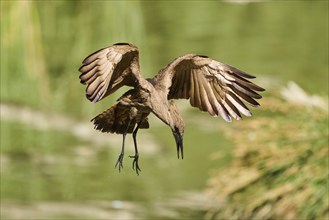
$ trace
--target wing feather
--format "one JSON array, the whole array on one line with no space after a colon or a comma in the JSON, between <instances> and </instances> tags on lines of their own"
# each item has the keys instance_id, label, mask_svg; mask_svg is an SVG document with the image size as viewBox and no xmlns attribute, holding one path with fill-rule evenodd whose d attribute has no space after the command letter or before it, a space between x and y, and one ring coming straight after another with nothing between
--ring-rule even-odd
<instances>
[{"instance_id":1,"label":"wing feather","mask_svg":"<svg viewBox=\"0 0 329 220\"><path fill-rule=\"evenodd\" d=\"M193 54L187 54L187 55L177 58L160 71L155 78L157 86L168 91L168 99L190 99L190 104L194 107L198 107L201 111L205 111L213 116L220 115L224 120L229 121L233 118L238 120L242 119L241 113L246 116L251 116L251 113L245 104L246 103L254 107L260 106L255 99L259 99L263 97L258 93L266 90L246 79L252 79L256 77L234 67L217 61L207 57Z\"/></svg>"},{"instance_id":2,"label":"wing feather","mask_svg":"<svg viewBox=\"0 0 329 220\"><path fill-rule=\"evenodd\" d=\"M240 112L244 114L246 116L251 116L251 112L250 111L244 103L232 92L228 92L226 95L226 97L232 104L238 108Z\"/></svg>"},{"instance_id":3,"label":"wing feather","mask_svg":"<svg viewBox=\"0 0 329 220\"><path fill-rule=\"evenodd\" d=\"M194 107L196 107L197 106L195 102L195 95L193 95L197 92L196 89L195 83L194 81L194 77L192 73L190 76L190 83L189 96L187 97L190 97L190 104Z\"/></svg>"},{"instance_id":4,"label":"wing feather","mask_svg":"<svg viewBox=\"0 0 329 220\"><path fill-rule=\"evenodd\" d=\"M202 105L200 97L199 83L197 79L196 75L193 71L192 74L194 85L194 93L190 95L193 95L194 97L195 102L193 103L195 104L194 107L198 107L201 111L202 109Z\"/></svg>"},{"instance_id":5,"label":"wing feather","mask_svg":"<svg viewBox=\"0 0 329 220\"><path fill-rule=\"evenodd\" d=\"M199 85L200 93L201 91L200 95L200 99L202 103L202 110L205 111L209 112L212 115L214 115L214 113L212 109L208 100L208 97L206 92L205 87L203 80L203 79L201 76L198 81Z\"/></svg>"},{"instance_id":6,"label":"wing feather","mask_svg":"<svg viewBox=\"0 0 329 220\"><path fill-rule=\"evenodd\" d=\"M260 87L253 83L245 79L240 77L237 75L235 75L235 81L239 82L240 84L244 85L244 86L257 91L263 91L265 90L261 87Z\"/></svg>"},{"instance_id":7,"label":"wing feather","mask_svg":"<svg viewBox=\"0 0 329 220\"><path fill-rule=\"evenodd\" d=\"M90 101L95 102L99 101L108 95L112 94L114 92L119 88L124 85L136 87L141 77L138 62L138 48L132 44L120 43L99 50L90 55L83 60L83 64L78 70L82 73L79 77L82 84L87 84L86 91L86 96Z\"/></svg>"},{"instance_id":8,"label":"wing feather","mask_svg":"<svg viewBox=\"0 0 329 220\"><path fill-rule=\"evenodd\" d=\"M193 87L189 84L191 84L191 77L189 73L187 73L189 72L185 70L184 73L185 77L184 88L184 94L183 98L186 99L190 98L189 97L189 89Z\"/></svg>"},{"instance_id":9,"label":"wing feather","mask_svg":"<svg viewBox=\"0 0 329 220\"><path fill-rule=\"evenodd\" d=\"M236 83L232 83L233 87L247 95L253 98L259 99L263 97L257 93L253 91L247 87L241 84Z\"/></svg>"},{"instance_id":10,"label":"wing feather","mask_svg":"<svg viewBox=\"0 0 329 220\"><path fill-rule=\"evenodd\" d=\"M210 115L214 116L218 115L217 109L216 106L216 102L213 97L213 92L210 87L210 85L205 77L200 77L200 81L202 82L202 87L204 88L205 94L204 98L206 102L207 106L207 110L210 114Z\"/></svg>"},{"instance_id":11,"label":"wing feather","mask_svg":"<svg viewBox=\"0 0 329 220\"><path fill-rule=\"evenodd\" d=\"M241 120L242 118L240 114L238 109L231 103L229 99L226 99L224 103L223 101L223 104L233 118L237 120Z\"/></svg>"},{"instance_id":12,"label":"wing feather","mask_svg":"<svg viewBox=\"0 0 329 220\"><path fill-rule=\"evenodd\" d=\"M99 59L99 57L103 57L101 56L109 51L105 50L105 48L101 48L103 49L100 49L97 51L91 54L87 57L84 59L82 63L85 65L90 63L97 59ZM108 49L107 47L106 49Z\"/></svg>"},{"instance_id":13,"label":"wing feather","mask_svg":"<svg viewBox=\"0 0 329 220\"><path fill-rule=\"evenodd\" d=\"M259 105L259 103L253 99L253 98L242 92L238 90L232 86L229 86L232 90L238 97L246 102L250 105L254 107L258 107Z\"/></svg>"},{"instance_id":14,"label":"wing feather","mask_svg":"<svg viewBox=\"0 0 329 220\"><path fill-rule=\"evenodd\" d=\"M179 84L183 85L179 87L177 96L185 98L184 97L184 86L186 85L184 85L187 81L187 79L185 79L186 73L184 72L185 73L181 74L180 80L178 84Z\"/></svg>"}]
</instances>

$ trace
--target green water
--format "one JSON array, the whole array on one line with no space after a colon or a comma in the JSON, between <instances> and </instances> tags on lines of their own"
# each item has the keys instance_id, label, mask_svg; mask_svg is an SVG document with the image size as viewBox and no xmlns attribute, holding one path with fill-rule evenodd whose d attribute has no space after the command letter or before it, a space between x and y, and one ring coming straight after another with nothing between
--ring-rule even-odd
<instances>
[{"instance_id":1,"label":"green water","mask_svg":"<svg viewBox=\"0 0 329 220\"><path fill-rule=\"evenodd\" d=\"M49 201L77 203L83 201L127 201L152 207L155 201L161 201L174 197L178 192L202 190L209 175L209 169L223 165L228 162L230 142L215 132L205 132L198 128L196 124L188 124L190 128L186 135L184 160L177 160L174 142L169 129L158 128L148 130L159 142L161 147L157 153L153 155L143 154L143 148L152 146L140 146L140 164L142 171L139 177L131 168L131 159L126 156L124 162L124 170L120 173L113 167L120 152L120 146L113 148L106 146L96 146L86 141L82 141L67 133L53 130L39 130L23 124L1 121L1 146L2 154L1 175L2 179L1 190L2 202L10 204L31 205ZM226 159L220 162L210 160L209 155L213 152L217 152L220 148ZM141 216L160 216L155 212L143 210ZM133 154L133 147L128 145L126 155ZM57 215L52 214L48 217L63 217L64 213ZM210 139L206 143L204 140L205 136ZM74 217L79 217L79 213L75 213ZM88 153L80 153L83 149ZM191 210L194 215L199 213Z\"/></svg>"},{"instance_id":2,"label":"green water","mask_svg":"<svg viewBox=\"0 0 329 220\"><path fill-rule=\"evenodd\" d=\"M25 106L46 113L57 113L84 122L113 104L124 89L96 105L89 103L84 97L84 87L79 83L77 70L85 56L100 48L119 42L131 42L139 47L141 68L145 77L153 76L158 70L176 57L188 53L204 54L242 69L257 76L257 81L268 89L267 96L291 80L296 82L308 92L328 96L328 1L274 1L244 4L232 4L219 1L69 1L1 1L1 103L18 107ZM82 209L97 201L128 201L145 208L126 209L136 217L163 217L170 218L170 214L162 214L155 207L161 207L157 202L175 197L180 192L200 191L205 188L212 168L224 167L231 159L232 142L223 135L222 129L228 126L220 118L212 119L196 110L190 110L183 113L187 123L185 138L185 157L183 161L177 160L174 140L170 131L166 126L157 125L141 132L150 134L159 148L154 154L143 154L143 149L153 146L140 146L142 174L137 177L131 167L131 160L127 156L124 161L124 170L119 174L114 165L120 151L120 146L110 146L81 140L69 132L52 129L39 129L32 125L9 121L1 117L1 187L2 217L14 217L16 211L26 207L35 212L26 216L55 218L60 217L74 218L93 217L91 215L65 210L50 214L35 205L49 202L75 204ZM199 218L203 215L197 210L187 210L178 212L183 217ZM214 161L209 158L216 152L221 158ZM131 141L126 155L133 154ZM112 206L103 210L110 212L115 210ZM104 207L97 203L95 207Z\"/></svg>"}]
</instances>

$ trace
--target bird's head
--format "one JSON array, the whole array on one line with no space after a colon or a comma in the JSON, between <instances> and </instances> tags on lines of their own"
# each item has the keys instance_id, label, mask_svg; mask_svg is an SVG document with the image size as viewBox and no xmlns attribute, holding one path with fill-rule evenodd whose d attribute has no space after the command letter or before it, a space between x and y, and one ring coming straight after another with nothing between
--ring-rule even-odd
<instances>
[{"instance_id":1,"label":"bird's head","mask_svg":"<svg viewBox=\"0 0 329 220\"><path fill-rule=\"evenodd\" d=\"M171 121L169 125L170 125L173 135L175 139L177 148L177 154L179 159L179 155L181 154L181 158L183 159L183 139L184 131L185 127L184 122L178 111L178 110L174 102L170 102L170 107Z\"/></svg>"}]
</instances>

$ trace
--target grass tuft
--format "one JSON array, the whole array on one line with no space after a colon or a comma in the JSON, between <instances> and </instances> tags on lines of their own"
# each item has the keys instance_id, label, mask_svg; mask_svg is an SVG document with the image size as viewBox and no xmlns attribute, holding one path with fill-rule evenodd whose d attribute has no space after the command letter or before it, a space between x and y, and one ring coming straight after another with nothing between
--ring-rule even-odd
<instances>
[{"instance_id":1,"label":"grass tuft","mask_svg":"<svg viewBox=\"0 0 329 220\"><path fill-rule=\"evenodd\" d=\"M231 218L246 219L313 219L328 218L328 175L328 114L315 108L310 109L283 101L277 97L267 97L262 103L264 115L272 115L271 117L265 116L260 116L234 124L226 130L226 135L232 139L236 145L234 152L235 160L227 167L223 168L210 178L208 192L226 201L223 206L207 212L207 219L227 219Z\"/></svg>"}]
</instances>

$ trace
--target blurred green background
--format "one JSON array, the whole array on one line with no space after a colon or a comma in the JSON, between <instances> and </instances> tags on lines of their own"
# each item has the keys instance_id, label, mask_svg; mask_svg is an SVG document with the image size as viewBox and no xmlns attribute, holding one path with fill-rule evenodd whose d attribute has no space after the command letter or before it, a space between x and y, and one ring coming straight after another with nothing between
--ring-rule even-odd
<instances>
[{"instance_id":1,"label":"blurred green background","mask_svg":"<svg viewBox=\"0 0 329 220\"><path fill-rule=\"evenodd\" d=\"M253 2L223 1L1 1L1 219L82 219L157 218L166 219L189 218L193 219L208 218L220 219L235 218L300 218L315 219L328 217L328 194L326 189L328 182L328 1L275 1ZM267 89L259 109L253 110L254 116L241 122L226 123L219 118L215 120L208 115L188 106L188 102L178 102L187 125L184 143L186 158L182 161L176 159L175 144L170 130L155 117L151 117L151 129L139 131L141 176L136 176L131 167L131 161L127 156L124 161L124 170L119 174L114 165L120 152L121 136L95 132L89 120L113 104L126 88L120 90L100 103L92 104L84 97L84 87L78 81L80 63L88 54L117 42L129 42L139 46L141 68L145 77L152 77L164 66L178 56L188 53L204 54L257 76L256 82ZM126 156L133 153L132 140L128 137Z\"/></svg>"}]
</instances>

